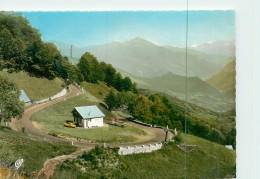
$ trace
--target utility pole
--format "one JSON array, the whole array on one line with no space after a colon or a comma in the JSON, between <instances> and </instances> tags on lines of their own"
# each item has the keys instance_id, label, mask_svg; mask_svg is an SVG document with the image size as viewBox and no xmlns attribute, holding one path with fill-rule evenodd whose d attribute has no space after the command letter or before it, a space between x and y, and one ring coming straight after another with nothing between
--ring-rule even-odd
<instances>
[{"instance_id":1,"label":"utility pole","mask_svg":"<svg viewBox=\"0 0 260 179\"><path fill-rule=\"evenodd\" d=\"M70 54L72 59L72 49L73 45L71 45Z\"/></svg>"}]
</instances>

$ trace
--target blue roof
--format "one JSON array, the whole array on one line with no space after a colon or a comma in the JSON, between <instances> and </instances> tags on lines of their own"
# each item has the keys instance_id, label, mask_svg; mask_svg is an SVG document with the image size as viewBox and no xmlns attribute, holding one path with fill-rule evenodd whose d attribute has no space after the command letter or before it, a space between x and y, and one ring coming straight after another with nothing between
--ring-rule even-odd
<instances>
[{"instance_id":1,"label":"blue roof","mask_svg":"<svg viewBox=\"0 0 260 179\"><path fill-rule=\"evenodd\" d=\"M91 105L93 106L87 106L75 107L75 109L82 117L87 119L92 118L103 117L105 116L101 110L95 105Z\"/></svg>"},{"instance_id":2,"label":"blue roof","mask_svg":"<svg viewBox=\"0 0 260 179\"><path fill-rule=\"evenodd\" d=\"M30 99L24 91L25 90L21 90L21 94L19 98L20 100L26 103L26 102L30 102L31 100Z\"/></svg>"}]
</instances>

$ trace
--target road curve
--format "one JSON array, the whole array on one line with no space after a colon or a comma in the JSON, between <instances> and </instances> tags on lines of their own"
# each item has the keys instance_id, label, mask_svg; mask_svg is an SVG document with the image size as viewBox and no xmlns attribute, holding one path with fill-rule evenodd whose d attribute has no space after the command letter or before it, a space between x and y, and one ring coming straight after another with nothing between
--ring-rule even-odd
<instances>
[{"instance_id":1,"label":"road curve","mask_svg":"<svg viewBox=\"0 0 260 179\"><path fill-rule=\"evenodd\" d=\"M63 138L60 138L52 136L36 128L32 122L31 118L33 114L43 109L59 102L60 102L64 101L65 97L67 99L77 96L77 95L82 93L79 89L72 85L70 85L69 88L69 93L66 95L62 97L43 103L32 107L26 110L25 110L24 114L21 119L12 119L10 123L10 128L16 131L22 131L23 127L25 132L34 137L38 138L42 140L44 139L48 141L65 142L71 142ZM108 146L114 147L117 146L138 145L149 144L155 142L159 142L164 140L165 134L163 130L162 129L152 128L144 126L130 122L126 122L130 125L141 128L151 134L155 137L150 138L146 140L138 140L133 142L121 143L110 143L106 145ZM74 142L74 145L81 147L87 148L97 146L95 145L100 145L102 144L98 143L76 142Z\"/></svg>"},{"instance_id":2,"label":"road curve","mask_svg":"<svg viewBox=\"0 0 260 179\"><path fill-rule=\"evenodd\" d=\"M32 107L26 110L25 111L21 119L12 119L10 123L10 128L16 131L22 131L23 127L25 132L37 138L49 140L54 141L64 141L59 138L49 135L37 129L33 124L31 120L32 115L37 112L43 109L59 102L64 101L65 97L67 99L74 97L78 94L80 94L82 93L79 89L72 85L70 85L69 88L69 93L62 97L43 103Z\"/></svg>"},{"instance_id":3,"label":"road curve","mask_svg":"<svg viewBox=\"0 0 260 179\"><path fill-rule=\"evenodd\" d=\"M31 118L33 114L45 108L57 103L64 101L65 98L68 99L76 96L82 93L79 89L72 85L69 85L69 93L64 96L44 103L37 105L25 110L24 114L20 120L12 119L10 123L10 128L16 131L22 131L24 127L24 132L28 133L28 134L41 140L44 140L58 142L71 142L63 138L60 138L52 136L36 128L32 122ZM44 166L40 172L39 178L48 178L52 176L57 166L67 159L71 158L75 158L79 155L83 153L84 151L88 151L92 149L97 145L101 146L104 143L96 143L78 142L74 142L74 146L75 145L81 148L81 150L68 155L60 156L56 157L52 159L48 159L44 164ZM150 138L145 140L138 140L134 142L122 143L109 143L105 146L116 147L123 146L151 144L151 143L163 141L165 136L165 132L161 129L148 127L144 126L131 122L127 122L128 124L133 126L138 127L153 135L154 136Z\"/></svg>"}]
</instances>

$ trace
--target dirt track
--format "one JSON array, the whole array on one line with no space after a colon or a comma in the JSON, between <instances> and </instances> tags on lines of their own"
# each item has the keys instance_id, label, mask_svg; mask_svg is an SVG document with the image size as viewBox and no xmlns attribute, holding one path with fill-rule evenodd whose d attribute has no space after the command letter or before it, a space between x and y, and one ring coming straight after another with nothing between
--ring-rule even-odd
<instances>
[{"instance_id":1,"label":"dirt track","mask_svg":"<svg viewBox=\"0 0 260 179\"><path fill-rule=\"evenodd\" d=\"M32 107L26 110L25 110L24 114L20 120L16 119L12 119L10 123L10 128L17 131L22 131L22 128L24 128L25 132L33 136L38 138L43 139L54 141L65 141L61 139L47 134L37 129L33 124L31 120L31 116L35 113L43 109L59 102L64 101L64 98L68 99L77 95L78 94L82 93L81 92L79 89L72 85L71 86L70 84L69 89L70 92L66 95L60 98L43 103Z\"/></svg>"},{"instance_id":2,"label":"dirt track","mask_svg":"<svg viewBox=\"0 0 260 179\"><path fill-rule=\"evenodd\" d=\"M81 94L81 90L70 84L69 89L70 92L66 95L60 98L53 100L47 102L42 104L37 105L25 110L24 114L20 120L14 119L11 120L10 125L11 129L18 131L22 131L22 128L24 128L24 131L33 137L43 140L58 142L71 142L65 139L52 136L40 130L35 127L31 120L32 115L37 112L56 103L64 101L65 97L67 99L77 96L77 94ZM43 168L40 172L40 178L48 178L52 176L57 166L67 159L71 158L75 158L84 152L89 150L93 148L97 145L104 145L101 143L94 143L74 142L74 144L82 149L73 153L69 155L59 156L55 158L47 160L44 164ZM135 136L138 140L134 142L122 143L111 143L105 145L107 146L114 147L123 146L151 144L151 143L163 141L165 136L165 132L161 129L148 127L144 126L131 122L126 123L133 126L138 127L146 131L149 134L146 136ZM119 116L116 114L118 118Z\"/></svg>"},{"instance_id":3,"label":"dirt track","mask_svg":"<svg viewBox=\"0 0 260 179\"><path fill-rule=\"evenodd\" d=\"M71 142L65 139L52 136L40 130L35 127L31 120L32 115L37 112L56 103L64 101L65 97L67 99L77 96L77 94L81 94L81 91L73 85L69 85L69 90L70 92L66 95L60 98L53 100L49 101L45 103L34 106L26 110L25 110L24 114L20 120L14 119L11 120L10 125L11 129L18 131L22 131L22 128L24 128L25 132L29 134L34 137L38 138L42 140L52 141ZM106 145L110 146L121 146L132 145L145 144L154 142L158 142L164 140L165 135L162 129L152 128L136 124L132 122L127 122L128 125L132 125L141 128L146 131L149 135L145 137L146 136L142 137L136 136L138 140L134 142L122 143L112 143ZM74 142L74 144L80 147L88 147L97 145L99 144L95 143ZM115 115L119 118L117 114Z\"/></svg>"}]
</instances>

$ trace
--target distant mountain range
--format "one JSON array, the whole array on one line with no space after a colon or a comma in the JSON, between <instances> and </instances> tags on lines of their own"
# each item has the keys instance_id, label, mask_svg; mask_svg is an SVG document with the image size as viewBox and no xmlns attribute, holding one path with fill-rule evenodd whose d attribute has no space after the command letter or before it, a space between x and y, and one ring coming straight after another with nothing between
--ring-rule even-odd
<instances>
[{"instance_id":1,"label":"distant mountain range","mask_svg":"<svg viewBox=\"0 0 260 179\"><path fill-rule=\"evenodd\" d=\"M113 65L124 76L128 76L138 84L137 88L149 89L153 91L163 92L169 95L177 97L184 100L186 97L185 89L186 55L186 49L167 45L161 46L155 44L147 40L138 37L131 40L123 42L114 42L104 45L90 46L82 48L73 47L73 58L69 59L76 63L83 54L87 51L93 54L100 61L104 61ZM234 57L206 53L196 50L188 49L187 53L188 57L187 72L188 72L187 85L187 93L188 101L204 108L210 109L216 112L222 112L234 109L235 107L235 97L232 91L232 84L234 87L233 73L228 73L235 69L228 64L234 63ZM58 42L54 42L58 47L64 56L70 56L70 45ZM203 81L202 79L208 79L207 81ZM229 92L230 94L224 93Z\"/></svg>"},{"instance_id":2,"label":"distant mountain range","mask_svg":"<svg viewBox=\"0 0 260 179\"><path fill-rule=\"evenodd\" d=\"M218 73L214 75L210 78L206 80L207 82L216 88L220 90L231 94L235 94L236 92L236 87L235 89L236 81L236 71L235 69L236 63L234 59L233 61L229 63Z\"/></svg>"},{"instance_id":3,"label":"distant mountain range","mask_svg":"<svg viewBox=\"0 0 260 179\"><path fill-rule=\"evenodd\" d=\"M200 106L204 108L209 109L216 112L224 112L235 108L235 95L225 93L218 90L206 82L197 77L187 77L187 91L185 89L185 76L176 75L170 72L160 77L149 78L139 77L132 74L128 73L120 69L116 69L124 76L128 76L137 83L137 87L143 89L148 89L154 91L161 92L171 96L177 97L185 101L186 95L186 91L187 95L188 101L192 103Z\"/></svg>"},{"instance_id":4,"label":"distant mountain range","mask_svg":"<svg viewBox=\"0 0 260 179\"><path fill-rule=\"evenodd\" d=\"M235 57L235 40L220 40L215 42L200 44L195 44L190 47L190 49L192 49L196 50L210 54L218 54L228 56Z\"/></svg>"},{"instance_id":5,"label":"distant mountain range","mask_svg":"<svg viewBox=\"0 0 260 179\"><path fill-rule=\"evenodd\" d=\"M184 76L186 71L186 63L185 59L186 55L186 49L172 46L160 46L153 43L147 40L138 37L124 42L114 42L104 45L89 46L82 48L73 47L73 55L74 59L71 60L75 62L75 58L79 58L87 51L92 53L99 61L103 61L110 63L114 66L123 70L129 73L134 74L141 77L158 77L167 74L169 71L175 74ZM234 58L226 56L221 55L209 54L191 49L188 49L188 63L187 67L188 76L197 76L202 79L208 78L220 71L225 65ZM64 56L70 56L70 45L58 42L54 42L58 47Z\"/></svg>"}]
</instances>

